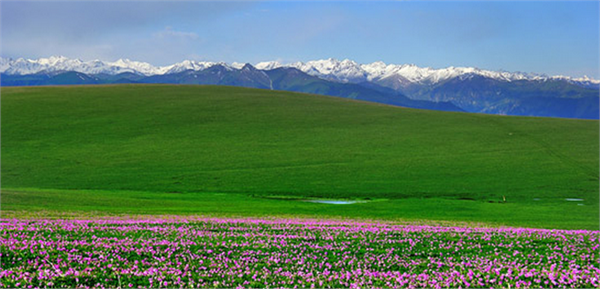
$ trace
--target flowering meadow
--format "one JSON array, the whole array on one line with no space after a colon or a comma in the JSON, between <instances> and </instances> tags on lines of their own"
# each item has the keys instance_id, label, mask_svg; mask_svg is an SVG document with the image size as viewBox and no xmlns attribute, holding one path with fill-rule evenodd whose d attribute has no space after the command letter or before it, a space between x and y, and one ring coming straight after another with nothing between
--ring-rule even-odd
<instances>
[{"instance_id":1,"label":"flowering meadow","mask_svg":"<svg viewBox=\"0 0 600 289\"><path fill-rule=\"evenodd\" d=\"M84 220L33 220L3 219L1 225L1 260L0 287L136 287L285 287L289 288L322 287L428 287L436 288L457 287L467 288L476 287L536 288L541 287L598 287L600 275L599 264L599 231L569 231L534 229L447 227L352 221L322 221L299 219L237 219L163 216L144 219L119 217Z\"/></svg>"}]
</instances>

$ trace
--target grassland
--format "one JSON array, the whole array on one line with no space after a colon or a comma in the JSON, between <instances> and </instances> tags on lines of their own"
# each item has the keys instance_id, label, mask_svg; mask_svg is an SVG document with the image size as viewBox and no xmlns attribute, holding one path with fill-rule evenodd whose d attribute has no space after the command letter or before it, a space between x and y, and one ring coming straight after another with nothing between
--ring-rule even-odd
<instances>
[{"instance_id":1,"label":"grassland","mask_svg":"<svg viewBox=\"0 0 600 289\"><path fill-rule=\"evenodd\" d=\"M362 218L448 220L550 228L598 229L598 180L599 170L598 121L542 118L512 117L406 109L330 97L233 87L154 85L121 85L117 86L95 86L2 88L2 211L24 210L97 211L116 213L224 214L249 215L297 215ZM336 206L278 199L272 197L369 199L373 202ZM566 198L584 199L569 203Z\"/></svg>"}]
</instances>

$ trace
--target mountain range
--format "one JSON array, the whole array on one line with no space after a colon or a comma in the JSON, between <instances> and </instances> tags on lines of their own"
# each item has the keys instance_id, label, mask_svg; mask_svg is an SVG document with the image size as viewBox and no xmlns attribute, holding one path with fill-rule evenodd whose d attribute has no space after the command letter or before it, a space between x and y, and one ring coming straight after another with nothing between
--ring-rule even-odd
<instances>
[{"instance_id":1,"label":"mountain range","mask_svg":"<svg viewBox=\"0 0 600 289\"><path fill-rule=\"evenodd\" d=\"M241 63L205 62L188 60L168 66L154 66L148 63L121 59L114 62L107 62L98 60L84 61L59 56L34 60L21 58L17 59L0 58L1 86L135 83L210 84L240 86L311 93L350 98L393 105L427 109L513 115L598 119L600 81L586 77L576 78L527 73L484 70L472 67L424 68L409 64L398 65L379 62L359 64L351 60L330 59L284 64L274 61L258 63L254 65Z\"/></svg>"}]
</instances>

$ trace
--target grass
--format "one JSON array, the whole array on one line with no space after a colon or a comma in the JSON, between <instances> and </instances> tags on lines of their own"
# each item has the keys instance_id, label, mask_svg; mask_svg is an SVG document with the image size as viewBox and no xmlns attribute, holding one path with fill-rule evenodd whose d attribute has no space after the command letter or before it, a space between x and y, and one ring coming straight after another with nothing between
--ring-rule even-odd
<instances>
[{"instance_id":1,"label":"grass","mask_svg":"<svg viewBox=\"0 0 600 289\"><path fill-rule=\"evenodd\" d=\"M147 214L160 215L197 215L222 217L254 217L267 218L272 216L298 218L308 218L381 220L414 223L425 223L439 225L492 226L532 227L566 229L599 229L594 224L597 220L598 206L588 201L584 201L585 205L581 206L574 202L566 202L562 199L540 200L534 205L526 203L493 203L443 198L431 198L423 199L416 197L397 199L379 199L368 202L345 205L335 205L306 202L301 199L273 198L241 194L207 193L171 193L128 191L37 190L31 189L11 190L6 188L3 192L3 217L37 217L40 213L45 217L67 212L78 216L86 213L116 215L126 214L131 215Z\"/></svg>"},{"instance_id":2,"label":"grass","mask_svg":"<svg viewBox=\"0 0 600 289\"><path fill-rule=\"evenodd\" d=\"M599 170L598 121L523 117L513 117L407 109L336 98L285 92L219 86L120 85L114 86L30 87L2 87L2 210L100 210L108 212L163 213L231 213L245 215L297 214L301 215L467 221L534 227L598 229L598 180ZM342 206L302 203L259 197L282 196L304 198L386 199L387 201ZM564 198L582 198L583 207Z\"/></svg>"}]
</instances>

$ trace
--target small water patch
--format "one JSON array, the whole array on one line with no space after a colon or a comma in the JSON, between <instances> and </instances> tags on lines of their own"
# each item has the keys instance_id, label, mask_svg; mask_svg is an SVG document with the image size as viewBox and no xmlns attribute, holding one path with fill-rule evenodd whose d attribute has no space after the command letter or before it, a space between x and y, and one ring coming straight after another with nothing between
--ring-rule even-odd
<instances>
[{"instance_id":1,"label":"small water patch","mask_svg":"<svg viewBox=\"0 0 600 289\"><path fill-rule=\"evenodd\" d=\"M584 206L584 204L580 203L576 205L580 206Z\"/></svg>"},{"instance_id":2,"label":"small water patch","mask_svg":"<svg viewBox=\"0 0 600 289\"><path fill-rule=\"evenodd\" d=\"M304 202L319 203L325 204L342 205L360 203L364 203L364 201L354 201L336 200L304 200Z\"/></svg>"},{"instance_id":3,"label":"small water patch","mask_svg":"<svg viewBox=\"0 0 600 289\"><path fill-rule=\"evenodd\" d=\"M584 199L576 198L566 198L565 201L584 201Z\"/></svg>"}]
</instances>

